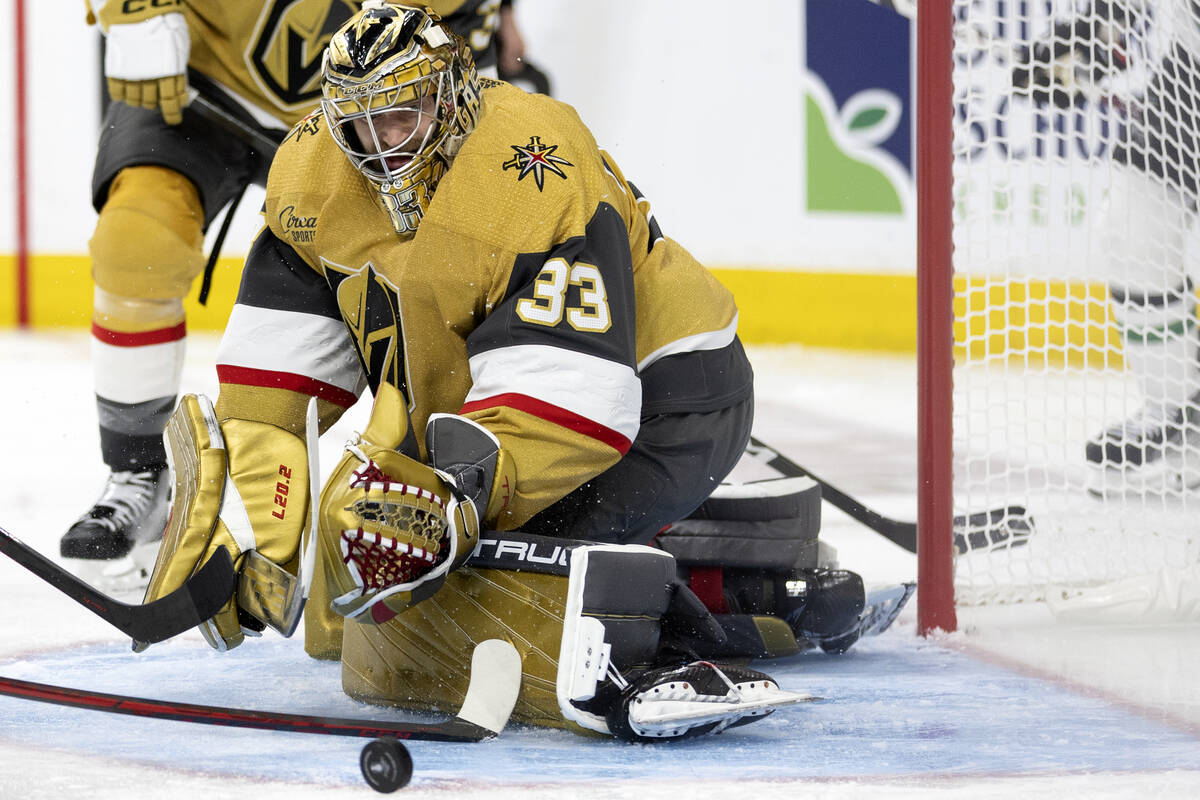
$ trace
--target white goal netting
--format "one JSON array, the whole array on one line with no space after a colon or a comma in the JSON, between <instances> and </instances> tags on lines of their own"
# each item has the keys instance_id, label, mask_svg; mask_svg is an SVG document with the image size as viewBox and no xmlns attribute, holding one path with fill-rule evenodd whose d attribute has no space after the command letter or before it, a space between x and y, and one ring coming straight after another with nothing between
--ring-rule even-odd
<instances>
[{"instance_id":1,"label":"white goal netting","mask_svg":"<svg viewBox=\"0 0 1200 800\"><path fill-rule=\"evenodd\" d=\"M955 563L956 601L963 604L1045 599L1058 603L1088 600L1152 610L1188 605L1188 578L1200 578L1200 342L1197 328L1195 283L1200 250L1197 198L1200 162L1200 0L955 0L954 131L955 358L954 387L955 514L964 516L989 509L1019 506L1032 518L1031 535L961 553ZM968 540L985 530L983 524L958 529Z\"/></svg>"}]
</instances>

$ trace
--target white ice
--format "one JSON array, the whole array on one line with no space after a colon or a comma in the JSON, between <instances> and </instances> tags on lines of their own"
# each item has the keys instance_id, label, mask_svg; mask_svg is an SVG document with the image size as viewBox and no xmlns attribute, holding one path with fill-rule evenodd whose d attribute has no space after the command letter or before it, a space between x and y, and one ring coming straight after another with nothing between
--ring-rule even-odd
<instances>
[{"instance_id":1,"label":"white ice","mask_svg":"<svg viewBox=\"0 0 1200 800\"><path fill-rule=\"evenodd\" d=\"M862 641L842 657L811 654L756 665L789 687L825 698L716 737L671 745L634 746L516 725L493 742L471 745L411 743L416 774L404 797L566 798L783 797L855 798L1200 796L1200 632L1194 627L1068 627L1037 608L1017 606L961 615L961 632L926 640L916 636L913 607L884 635ZM0 798L341 798L373 796L358 774L360 740L219 728L102 714L0 697ZM120 634L7 559L0 557L0 675L137 696L340 716L390 717L390 712L354 703L341 693L338 667L306 659L299 640L269 635L222 656L191 633L135 656ZM915 517L915 364L909 359L804 349L755 347L758 436L889 517ZM0 333L0 444L0 525L52 557L63 529L95 498L105 474L98 457L86 332ZM840 563L877 585L915 578L915 558L826 505L822 538L836 547ZM215 394L214 338L192 336L184 390ZM322 443L323 464L330 469L346 436L363 417L358 407Z\"/></svg>"}]
</instances>

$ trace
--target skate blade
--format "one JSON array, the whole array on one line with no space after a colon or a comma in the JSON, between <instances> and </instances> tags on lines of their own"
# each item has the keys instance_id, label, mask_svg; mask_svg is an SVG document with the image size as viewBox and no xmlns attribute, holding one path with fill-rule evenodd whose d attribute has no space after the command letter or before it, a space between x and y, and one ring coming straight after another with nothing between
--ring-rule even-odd
<instances>
[{"instance_id":1,"label":"skate blade","mask_svg":"<svg viewBox=\"0 0 1200 800\"><path fill-rule=\"evenodd\" d=\"M1087 491L1090 496L1100 499L1146 496L1173 496L1192 486L1200 485L1200 453L1191 453L1186 466L1182 458L1165 457L1153 464L1138 468L1089 467ZM1184 466L1191 467L1185 471Z\"/></svg>"},{"instance_id":2,"label":"skate blade","mask_svg":"<svg viewBox=\"0 0 1200 800\"><path fill-rule=\"evenodd\" d=\"M124 557L106 560L76 559L63 559L63 562L71 572L103 593L116 596L138 594L143 593L148 584L158 552L160 540L137 545Z\"/></svg>"},{"instance_id":3,"label":"skate blade","mask_svg":"<svg viewBox=\"0 0 1200 800\"><path fill-rule=\"evenodd\" d=\"M688 729L716 723L725 728L746 718L764 716L779 708L800 703L816 702L824 698L808 694L786 691L766 682L737 685L737 691L724 698L697 695L685 684L664 692L647 692L629 707L629 721L632 728L642 736L671 738Z\"/></svg>"},{"instance_id":4,"label":"skate blade","mask_svg":"<svg viewBox=\"0 0 1200 800\"><path fill-rule=\"evenodd\" d=\"M1170 497L1200 487L1200 431L1188 425L1182 443L1166 446L1162 457L1140 467L1107 467L1091 463L1087 465L1087 492L1095 498L1148 497L1159 495Z\"/></svg>"},{"instance_id":5,"label":"skate blade","mask_svg":"<svg viewBox=\"0 0 1200 800\"><path fill-rule=\"evenodd\" d=\"M1175 496L1200 486L1200 433L1189 426L1183 443L1166 446L1162 457L1149 464L1141 466L1119 467L1088 464L1087 490L1090 495L1099 499L1135 496Z\"/></svg>"}]
</instances>

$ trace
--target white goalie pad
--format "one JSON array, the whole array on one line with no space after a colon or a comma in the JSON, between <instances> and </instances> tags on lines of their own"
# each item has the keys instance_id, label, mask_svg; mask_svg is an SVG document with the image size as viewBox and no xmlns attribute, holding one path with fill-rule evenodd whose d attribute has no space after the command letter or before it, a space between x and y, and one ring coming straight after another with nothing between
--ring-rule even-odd
<instances>
[{"instance_id":1,"label":"white goalie pad","mask_svg":"<svg viewBox=\"0 0 1200 800\"><path fill-rule=\"evenodd\" d=\"M721 666L705 661L683 664L669 661L663 666L659 649L662 621L671 605L675 559L658 549L634 545L590 545L572 549L565 613L556 684L558 704L564 718L590 730L632 740L666 739L717 732L767 714L777 708L815 699L810 695L785 691L765 674L743 667Z\"/></svg>"},{"instance_id":2,"label":"white goalie pad","mask_svg":"<svg viewBox=\"0 0 1200 800\"><path fill-rule=\"evenodd\" d=\"M593 731L610 734L605 718L581 708L575 704L594 697L599 684L611 673L620 679L611 663L612 643L605 641L606 631L604 623L595 616L586 616L589 572L593 555L600 553L619 554L661 567L662 575L667 578L675 572L674 558L663 551L640 545L595 545L575 548L572 552L556 684L556 691L560 710L565 718ZM630 595L639 594L640 587L628 584L626 588ZM658 610L659 614L666 606L665 599ZM601 580L605 576L592 576Z\"/></svg>"}]
</instances>

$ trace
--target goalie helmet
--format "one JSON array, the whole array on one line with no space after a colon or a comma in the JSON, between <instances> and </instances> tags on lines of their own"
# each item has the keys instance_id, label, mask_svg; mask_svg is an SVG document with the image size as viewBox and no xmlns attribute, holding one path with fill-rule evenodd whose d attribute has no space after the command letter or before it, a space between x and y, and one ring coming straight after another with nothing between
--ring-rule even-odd
<instances>
[{"instance_id":1,"label":"goalie helmet","mask_svg":"<svg viewBox=\"0 0 1200 800\"><path fill-rule=\"evenodd\" d=\"M479 109L479 84L472 56L464 41L440 25L438 16L430 11L376 0L367 0L360 11L333 35L323 59L322 108L334 140L354 165L378 190L398 235L413 236L431 201L434 190L476 122Z\"/></svg>"}]
</instances>

